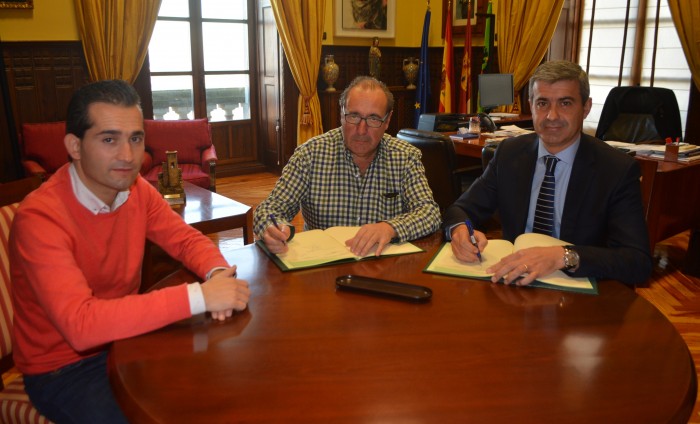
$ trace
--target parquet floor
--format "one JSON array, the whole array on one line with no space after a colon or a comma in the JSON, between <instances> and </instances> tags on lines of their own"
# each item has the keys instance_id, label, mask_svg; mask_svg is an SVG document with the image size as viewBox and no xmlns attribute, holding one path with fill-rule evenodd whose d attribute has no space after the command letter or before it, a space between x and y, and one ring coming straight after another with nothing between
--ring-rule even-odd
<instances>
[{"instance_id":1,"label":"parquet floor","mask_svg":"<svg viewBox=\"0 0 700 424\"><path fill-rule=\"evenodd\" d=\"M655 265L652 278L648 288L636 288L637 293L657 307L676 327L688 345L697 367L700 366L700 278L684 275L681 271L690 233L685 232L657 244L655 251ZM217 179L217 192L245 204L255 207L267 196L274 186L278 176L270 173L261 173L232 177L225 177ZM211 235L222 249L233 249L243 246L240 229ZM689 422L700 424L700 396ZM293 222L299 232L303 223L299 215Z\"/></svg>"}]
</instances>

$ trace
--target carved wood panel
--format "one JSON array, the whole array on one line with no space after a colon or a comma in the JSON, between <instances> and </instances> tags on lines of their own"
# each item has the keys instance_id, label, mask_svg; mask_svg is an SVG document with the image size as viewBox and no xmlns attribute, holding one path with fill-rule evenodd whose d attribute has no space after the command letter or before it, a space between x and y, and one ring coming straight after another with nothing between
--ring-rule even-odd
<instances>
[{"instance_id":1,"label":"carved wood panel","mask_svg":"<svg viewBox=\"0 0 700 424\"><path fill-rule=\"evenodd\" d=\"M35 122L48 122L65 120L67 106L73 91L89 82L81 42L3 42L3 57L5 64L10 98L15 123L19 129L22 123Z\"/></svg>"}]
</instances>

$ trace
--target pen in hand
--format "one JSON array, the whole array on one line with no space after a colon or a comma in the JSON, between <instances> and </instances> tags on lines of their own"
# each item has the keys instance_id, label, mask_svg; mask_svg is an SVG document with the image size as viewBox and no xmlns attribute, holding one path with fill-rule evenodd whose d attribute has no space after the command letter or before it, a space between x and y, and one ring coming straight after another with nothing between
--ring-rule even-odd
<instances>
[{"instance_id":1,"label":"pen in hand","mask_svg":"<svg viewBox=\"0 0 700 424\"><path fill-rule=\"evenodd\" d=\"M273 224L278 230L282 232L282 230L277 221L274 215L275 214L270 214L269 217ZM286 240L284 240L282 241L283 245L286 245Z\"/></svg>"},{"instance_id":2,"label":"pen in hand","mask_svg":"<svg viewBox=\"0 0 700 424\"><path fill-rule=\"evenodd\" d=\"M477 248L477 256L479 260L479 262L482 262L482 258L480 250L479 250L477 241L474 234L474 229L472 224L470 220L466 218L465 222L465 226L466 224L469 234L471 243Z\"/></svg>"}]
</instances>

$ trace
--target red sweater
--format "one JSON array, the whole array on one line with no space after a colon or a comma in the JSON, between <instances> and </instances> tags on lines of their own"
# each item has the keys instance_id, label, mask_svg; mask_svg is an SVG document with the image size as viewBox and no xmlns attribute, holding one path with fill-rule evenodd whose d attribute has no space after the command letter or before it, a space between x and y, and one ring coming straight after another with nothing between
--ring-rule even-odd
<instances>
[{"instance_id":1,"label":"red sweater","mask_svg":"<svg viewBox=\"0 0 700 424\"><path fill-rule=\"evenodd\" d=\"M200 277L215 267L228 265L216 246L198 231L185 224L147 181L138 177L126 202L114 212L95 215L80 204L73 193L67 164L25 199L14 219L9 242L13 305L14 309L13 354L16 366L24 374L35 374L49 372L106 349L111 341L145 333L190 316L186 284L138 295L146 237L161 247Z\"/></svg>"}]
</instances>

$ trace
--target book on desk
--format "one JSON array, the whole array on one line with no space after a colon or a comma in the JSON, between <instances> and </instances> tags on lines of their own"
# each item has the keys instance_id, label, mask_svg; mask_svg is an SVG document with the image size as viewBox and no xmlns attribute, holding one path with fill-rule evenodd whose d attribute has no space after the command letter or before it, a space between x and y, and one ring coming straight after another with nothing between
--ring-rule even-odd
<instances>
[{"instance_id":1,"label":"book on desk","mask_svg":"<svg viewBox=\"0 0 700 424\"><path fill-rule=\"evenodd\" d=\"M666 150L667 146L664 144L639 144L617 141L606 141L607 144L613 147L638 154L658 159L664 159L666 155ZM700 159L700 146L686 143L680 143L676 145L678 147L677 160L679 162L693 162Z\"/></svg>"},{"instance_id":2,"label":"book on desk","mask_svg":"<svg viewBox=\"0 0 700 424\"><path fill-rule=\"evenodd\" d=\"M490 280L493 273L485 272L488 268L514 252L525 248L547 246L562 246L571 244L543 234L531 233L525 233L516 238L515 243L505 240L495 239L489 240L487 247L481 252L482 262L467 263L458 259L453 254L450 242L444 243L424 270L426 272L461 277ZM597 281L591 278L574 278L560 271L555 272L539 278L525 287L535 287L591 294L598 294Z\"/></svg>"},{"instance_id":3,"label":"book on desk","mask_svg":"<svg viewBox=\"0 0 700 424\"><path fill-rule=\"evenodd\" d=\"M361 227L342 227L338 226L322 230L318 229L299 232L287 243L288 252L277 254L270 252L264 242L259 239L256 243L273 261L282 271L288 271L316 267L333 264L376 258L376 245L367 255L360 257L353 254L345 244L345 241L354 237ZM411 243L405 242L403 243L391 243L385 246L380 257L423 252L424 250Z\"/></svg>"}]
</instances>

